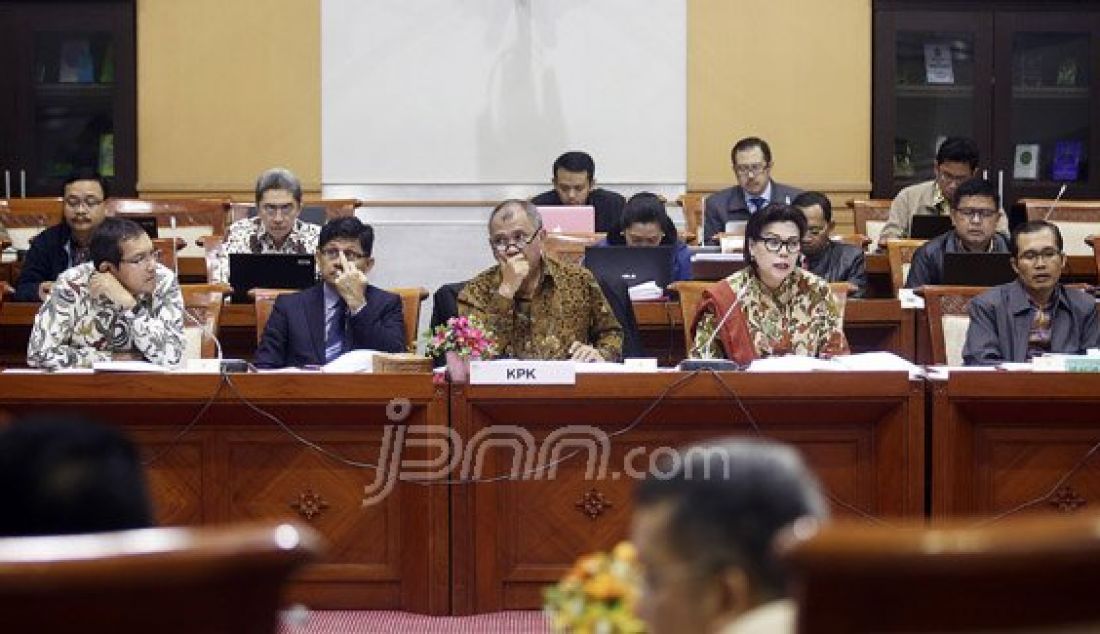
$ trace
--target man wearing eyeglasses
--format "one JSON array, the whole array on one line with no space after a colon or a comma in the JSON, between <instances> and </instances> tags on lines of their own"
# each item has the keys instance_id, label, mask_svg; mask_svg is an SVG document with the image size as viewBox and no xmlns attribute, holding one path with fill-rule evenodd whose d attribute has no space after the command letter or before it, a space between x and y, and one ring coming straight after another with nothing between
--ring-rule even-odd
<instances>
[{"instance_id":1,"label":"man wearing eyeglasses","mask_svg":"<svg viewBox=\"0 0 1100 634\"><path fill-rule=\"evenodd\" d=\"M364 349L391 352L404 352L406 338L400 297L369 284L366 277L375 263L372 254L374 238L373 228L354 217L331 219L320 231L320 245L315 255L322 279L319 284L300 292L280 296L276 301L261 338L254 362L257 367L268 368L319 366L332 361L349 350Z\"/></svg>"},{"instance_id":2,"label":"man wearing eyeglasses","mask_svg":"<svg viewBox=\"0 0 1100 634\"><path fill-rule=\"evenodd\" d=\"M1094 298L1079 290L1066 288L1059 281L1066 262L1060 230L1053 223L1037 220L1018 225L1012 233L1012 265L1018 276L1016 280L993 288L973 299L969 307L970 320L963 352L965 365L993 365L1005 362L1024 362L1046 353L1084 354L1088 349L1100 346L1100 334Z\"/></svg>"},{"instance_id":3,"label":"man wearing eyeglasses","mask_svg":"<svg viewBox=\"0 0 1100 634\"><path fill-rule=\"evenodd\" d=\"M879 236L878 245L882 250L889 239L909 237L913 215L950 215L958 186L975 176L979 162L979 151L975 141L964 137L947 137L937 149L933 179L906 187L899 192L892 202L888 219ZM998 219L997 230L1007 236L1008 231L1007 220L1003 215Z\"/></svg>"},{"instance_id":4,"label":"man wearing eyeglasses","mask_svg":"<svg viewBox=\"0 0 1100 634\"><path fill-rule=\"evenodd\" d=\"M824 195L818 192L808 191L800 194L792 201L792 206L800 210L806 218L807 224L806 234L801 247L802 258L801 266L829 282L848 282L850 290L848 297L857 298L864 296L867 284L865 257L862 249L856 246L832 240L832 232L836 226L832 216L831 201Z\"/></svg>"},{"instance_id":5,"label":"man wearing eyeglasses","mask_svg":"<svg viewBox=\"0 0 1100 634\"><path fill-rule=\"evenodd\" d=\"M61 273L35 318L28 346L27 363L32 367L53 370L67 368L91 367L95 362L116 359L138 359L164 366L174 366L180 362L184 349L182 296L173 272L159 263L159 254L144 229L129 219L105 218L90 237L88 260Z\"/></svg>"},{"instance_id":6,"label":"man wearing eyeglasses","mask_svg":"<svg viewBox=\"0 0 1100 634\"><path fill-rule=\"evenodd\" d=\"M942 284L945 252L957 253L972 252L1008 253L1007 239L997 229L1003 215L999 209L999 199L995 185L991 181L975 178L958 185L951 208L952 230L930 240L914 252L905 286L907 288L918 288L925 285Z\"/></svg>"},{"instance_id":7,"label":"man wearing eyeglasses","mask_svg":"<svg viewBox=\"0 0 1100 634\"><path fill-rule=\"evenodd\" d=\"M302 204L302 188L299 180L291 171L284 168L273 168L261 173L255 184L256 215L236 221L229 228L213 273L213 282L229 283L229 253L242 253L311 254L317 249L320 226L299 220Z\"/></svg>"},{"instance_id":8,"label":"man wearing eyeglasses","mask_svg":"<svg viewBox=\"0 0 1100 634\"><path fill-rule=\"evenodd\" d=\"M752 214L761 210L771 202L789 204L802 190L773 181L770 174L773 166L771 149L767 142L757 137L746 137L736 142L731 151L732 168L739 185L716 192L706 198L704 218L704 241L709 244L714 243L716 234L725 231L727 221L745 222Z\"/></svg>"},{"instance_id":9,"label":"man wearing eyeglasses","mask_svg":"<svg viewBox=\"0 0 1100 634\"><path fill-rule=\"evenodd\" d=\"M498 264L480 273L465 286L457 300L460 315L478 317L495 336L501 357L527 359L571 359L584 362L618 361L622 354L623 331L593 275L584 268L543 257L542 246L544 232L540 215L531 202L513 199L504 201L492 211L489 221L489 243Z\"/></svg>"},{"instance_id":10,"label":"man wearing eyeglasses","mask_svg":"<svg viewBox=\"0 0 1100 634\"><path fill-rule=\"evenodd\" d=\"M61 222L44 230L31 241L21 272L16 284L15 301L45 301L58 275L65 270L88 260L90 236L109 214L105 202L107 187L103 177L90 168L82 168L75 171L66 178L63 188L63 213Z\"/></svg>"}]
</instances>

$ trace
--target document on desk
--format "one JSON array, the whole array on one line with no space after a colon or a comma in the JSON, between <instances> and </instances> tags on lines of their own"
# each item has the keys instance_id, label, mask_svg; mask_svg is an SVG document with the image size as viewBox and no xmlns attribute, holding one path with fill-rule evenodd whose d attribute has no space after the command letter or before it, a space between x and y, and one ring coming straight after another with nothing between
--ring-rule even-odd
<instances>
[{"instance_id":1,"label":"document on desk","mask_svg":"<svg viewBox=\"0 0 1100 634\"><path fill-rule=\"evenodd\" d=\"M172 370L170 367L154 364L146 361L128 360L121 360L115 361L100 361L93 363L92 368L94 372L139 372L166 373Z\"/></svg>"},{"instance_id":2,"label":"document on desk","mask_svg":"<svg viewBox=\"0 0 1100 634\"><path fill-rule=\"evenodd\" d=\"M799 372L822 371L872 372L907 372L911 378L919 378L923 376L922 368L897 355L887 352L870 352L823 359L814 357L791 355L758 359L754 360L748 369L749 372Z\"/></svg>"}]
</instances>

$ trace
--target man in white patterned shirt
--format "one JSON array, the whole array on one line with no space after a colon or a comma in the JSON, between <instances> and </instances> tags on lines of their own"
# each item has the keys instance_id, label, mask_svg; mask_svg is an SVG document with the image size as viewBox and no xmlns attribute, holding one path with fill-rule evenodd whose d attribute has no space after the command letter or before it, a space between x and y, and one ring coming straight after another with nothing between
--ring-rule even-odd
<instances>
[{"instance_id":1,"label":"man in white patterned shirt","mask_svg":"<svg viewBox=\"0 0 1100 634\"><path fill-rule=\"evenodd\" d=\"M299 180L292 172L284 168L271 168L260 175L255 185L256 215L236 221L229 228L213 274L213 282L229 283L229 253L274 253L311 255L317 250L320 226L302 221L298 218L302 207L302 188Z\"/></svg>"},{"instance_id":2,"label":"man in white patterned shirt","mask_svg":"<svg viewBox=\"0 0 1100 634\"><path fill-rule=\"evenodd\" d=\"M89 261L71 268L60 274L36 317L28 345L27 361L29 366L47 369L90 367L96 362L117 359L138 359L164 366L178 365L184 352L183 321L184 306L180 289L173 272L158 262L159 255L145 231L133 221L107 217L92 235L89 244Z\"/></svg>"}]
</instances>

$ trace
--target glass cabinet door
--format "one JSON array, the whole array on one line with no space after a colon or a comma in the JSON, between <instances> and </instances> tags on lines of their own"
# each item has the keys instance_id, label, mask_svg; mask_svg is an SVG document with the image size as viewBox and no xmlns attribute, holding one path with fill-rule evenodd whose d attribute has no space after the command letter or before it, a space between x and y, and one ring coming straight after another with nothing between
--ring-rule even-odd
<instances>
[{"instance_id":1,"label":"glass cabinet door","mask_svg":"<svg viewBox=\"0 0 1100 634\"><path fill-rule=\"evenodd\" d=\"M1097 20L1089 15L1011 13L998 16L998 46L1007 67L999 70L998 77L997 104L1005 104L1006 111L999 115L1004 145L999 163L1011 198L1055 195L1062 182L1067 185L1067 195L1077 197L1090 191L1090 155L1096 139L1094 119L1097 111L1092 89L1097 51L1093 23Z\"/></svg>"},{"instance_id":2,"label":"glass cabinet door","mask_svg":"<svg viewBox=\"0 0 1100 634\"><path fill-rule=\"evenodd\" d=\"M932 178L935 154L941 141L948 136L966 136L974 139L983 149L989 146L989 121L986 115L989 105L989 21L978 14L938 14L933 12L891 23L895 15L884 11L876 16L875 82L887 84L888 91L876 86L874 139L875 151L874 175L875 197L890 198L905 186Z\"/></svg>"}]
</instances>

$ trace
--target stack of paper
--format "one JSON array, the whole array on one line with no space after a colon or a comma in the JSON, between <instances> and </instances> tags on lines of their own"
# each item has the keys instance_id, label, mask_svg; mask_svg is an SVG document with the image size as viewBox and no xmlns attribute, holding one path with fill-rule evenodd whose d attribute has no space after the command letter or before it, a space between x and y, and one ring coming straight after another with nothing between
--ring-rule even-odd
<instances>
[{"instance_id":1,"label":"stack of paper","mask_svg":"<svg viewBox=\"0 0 1100 634\"><path fill-rule=\"evenodd\" d=\"M658 286L655 282L650 281L641 284L629 287L628 292L631 301L652 301L664 298L664 292L662 288Z\"/></svg>"}]
</instances>

